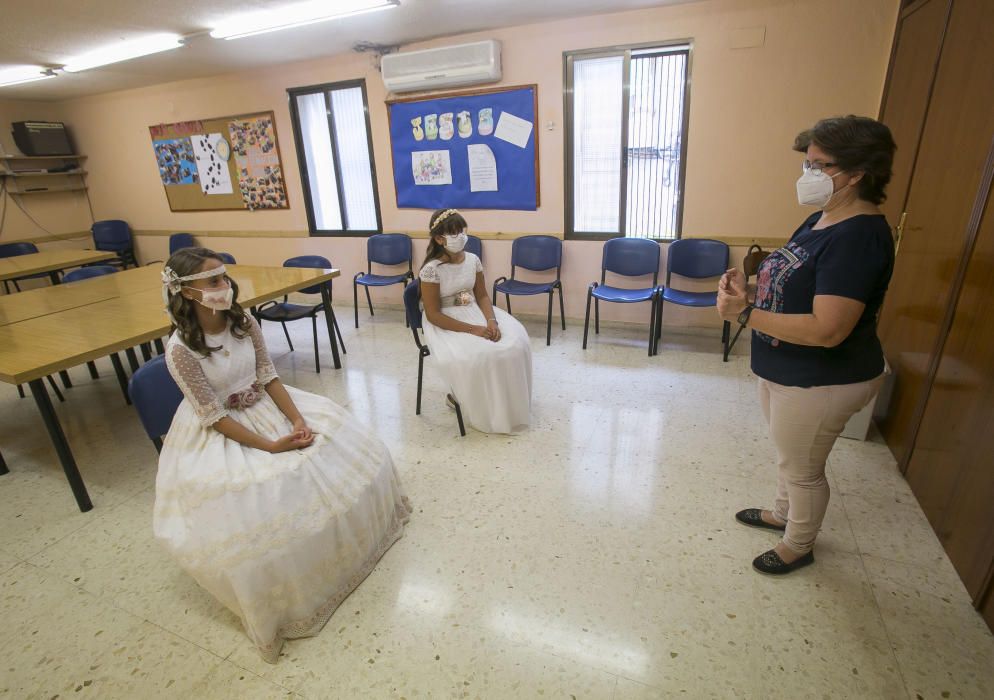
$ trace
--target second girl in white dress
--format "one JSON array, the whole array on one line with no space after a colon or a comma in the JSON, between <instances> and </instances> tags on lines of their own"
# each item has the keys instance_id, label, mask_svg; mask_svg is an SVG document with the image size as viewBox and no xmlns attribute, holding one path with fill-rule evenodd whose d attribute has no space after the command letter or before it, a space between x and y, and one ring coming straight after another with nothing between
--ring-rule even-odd
<instances>
[{"instance_id":1,"label":"second girl in white dress","mask_svg":"<svg viewBox=\"0 0 994 700\"><path fill-rule=\"evenodd\" d=\"M509 314L493 306L488 295L481 262L477 255L463 251L467 238L465 219L454 209L435 211L430 221L431 236L425 262L419 274L424 312L424 334L439 373L448 384L468 423L477 430L488 433L511 433L526 429L530 421L532 374L532 360L529 336L523 326Z\"/></svg>"}]
</instances>

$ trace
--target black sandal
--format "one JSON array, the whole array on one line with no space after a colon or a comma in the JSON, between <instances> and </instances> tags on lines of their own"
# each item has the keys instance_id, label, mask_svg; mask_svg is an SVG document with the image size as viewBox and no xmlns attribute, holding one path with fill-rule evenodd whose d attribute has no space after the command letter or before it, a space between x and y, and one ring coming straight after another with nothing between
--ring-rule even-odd
<instances>
[{"instance_id":1,"label":"black sandal","mask_svg":"<svg viewBox=\"0 0 994 700\"><path fill-rule=\"evenodd\" d=\"M772 530L782 532L786 530L786 525L775 525L765 522L761 516L762 510L757 508L749 508L738 512L734 515L737 521L747 526Z\"/></svg>"},{"instance_id":2,"label":"black sandal","mask_svg":"<svg viewBox=\"0 0 994 700\"><path fill-rule=\"evenodd\" d=\"M776 551L772 549L755 558L753 562L753 568L758 572L769 575L782 575L790 573L795 570L814 563L813 551L810 551L789 564L785 563Z\"/></svg>"}]
</instances>

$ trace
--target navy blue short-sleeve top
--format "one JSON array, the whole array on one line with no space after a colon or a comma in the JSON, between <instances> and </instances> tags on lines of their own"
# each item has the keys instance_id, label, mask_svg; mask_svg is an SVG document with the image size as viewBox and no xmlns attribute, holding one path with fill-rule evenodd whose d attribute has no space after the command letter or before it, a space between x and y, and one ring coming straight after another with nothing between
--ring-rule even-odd
<instances>
[{"instance_id":1,"label":"navy blue short-sleeve top","mask_svg":"<svg viewBox=\"0 0 994 700\"><path fill-rule=\"evenodd\" d=\"M876 333L876 320L893 271L894 247L890 229L883 215L858 215L822 229L813 229L822 213L817 211L794 232L786 246L773 252L760 266L757 279L756 308L774 313L811 314L815 295L841 296L864 302L865 308L853 331L838 346L830 348L797 345L776 339L754 330L752 338L752 371L760 377L782 385L804 387L855 383L872 379L884 372L883 351Z\"/></svg>"}]
</instances>

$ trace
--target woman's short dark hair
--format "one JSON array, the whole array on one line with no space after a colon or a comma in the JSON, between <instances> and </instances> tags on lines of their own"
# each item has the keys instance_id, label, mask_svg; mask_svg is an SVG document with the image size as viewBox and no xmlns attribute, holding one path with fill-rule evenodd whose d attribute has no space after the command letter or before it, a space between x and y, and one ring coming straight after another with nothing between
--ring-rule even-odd
<instances>
[{"instance_id":1,"label":"woman's short dark hair","mask_svg":"<svg viewBox=\"0 0 994 700\"><path fill-rule=\"evenodd\" d=\"M860 171L864 173L857 186L860 198L878 205L886 199L885 189L891 178L893 158L896 146L889 128L879 121L866 117L849 115L820 120L810 129L803 131L795 137L794 150L804 153L812 143L826 153L844 172Z\"/></svg>"}]
</instances>

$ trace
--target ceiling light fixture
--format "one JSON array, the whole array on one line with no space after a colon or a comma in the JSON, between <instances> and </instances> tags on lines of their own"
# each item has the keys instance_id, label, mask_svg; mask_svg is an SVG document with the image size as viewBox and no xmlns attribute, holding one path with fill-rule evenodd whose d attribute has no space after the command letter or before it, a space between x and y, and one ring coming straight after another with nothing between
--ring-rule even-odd
<instances>
[{"instance_id":1,"label":"ceiling light fixture","mask_svg":"<svg viewBox=\"0 0 994 700\"><path fill-rule=\"evenodd\" d=\"M177 48L183 46L182 37L175 34L157 34L148 37L113 44L70 60L63 68L68 72L77 72L132 59Z\"/></svg>"},{"instance_id":2,"label":"ceiling light fixture","mask_svg":"<svg viewBox=\"0 0 994 700\"><path fill-rule=\"evenodd\" d=\"M13 67L0 69L0 87L16 85L42 80L55 77L55 73L51 70L38 66L17 66Z\"/></svg>"},{"instance_id":3,"label":"ceiling light fixture","mask_svg":"<svg viewBox=\"0 0 994 700\"><path fill-rule=\"evenodd\" d=\"M318 0L285 7L275 10L253 13L235 17L219 25L210 32L210 37L230 40L332 20L399 6L399 0L339 0L333 3L326 0Z\"/></svg>"}]
</instances>

